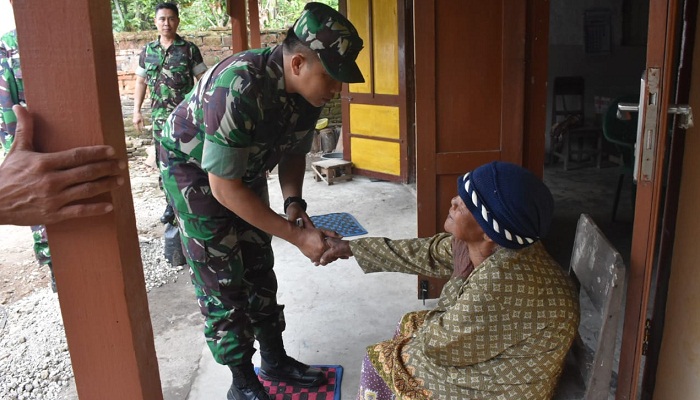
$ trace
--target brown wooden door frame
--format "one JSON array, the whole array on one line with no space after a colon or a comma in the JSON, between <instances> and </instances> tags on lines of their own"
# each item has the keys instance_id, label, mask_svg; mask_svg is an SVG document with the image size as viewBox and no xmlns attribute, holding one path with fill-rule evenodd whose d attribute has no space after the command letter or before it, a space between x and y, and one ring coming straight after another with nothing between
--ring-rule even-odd
<instances>
[{"instance_id":1,"label":"brown wooden door frame","mask_svg":"<svg viewBox=\"0 0 700 400\"><path fill-rule=\"evenodd\" d=\"M647 81L643 100L647 105L651 104L648 82L657 78L659 83L658 94L655 104L658 109L658 118L654 124L649 120L651 114L649 105L644 111L644 123L641 144L653 143L655 151L650 175L640 172L637 184L637 190L633 232L621 349L616 400L637 399L639 395L639 383L643 354L646 322L651 286L651 277L658 257L666 254L660 250L669 244L670 237L662 237L660 233L662 211L665 201L677 202L678 197L664 199L664 178L666 173L667 151L669 121L673 121L665 111L674 95L674 82L676 78L674 68L677 55L679 12L682 0L650 0L646 67ZM651 137L647 132L655 129L655 134ZM665 244L660 247L661 238Z\"/></svg>"},{"instance_id":2,"label":"brown wooden door frame","mask_svg":"<svg viewBox=\"0 0 700 400\"><path fill-rule=\"evenodd\" d=\"M678 128L673 124L668 155L668 168L665 175L666 186L663 207L663 214L660 231L661 232L656 270L656 278L652 285L655 289L652 307L652 313L643 379L641 398L646 399L651 399L654 392L664 326L667 297L668 293L675 236L684 153L685 135L685 129ZM686 38L680 51L680 59L685 60L677 68L674 104L689 104L691 77L693 66L693 53L696 34L696 22L698 10L698 0L685 0L680 36Z\"/></svg>"},{"instance_id":3,"label":"brown wooden door frame","mask_svg":"<svg viewBox=\"0 0 700 400\"><path fill-rule=\"evenodd\" d=\"M647 356L642 384L642 398L649 399L653 396L656 380L656 376L663 334L668 289L671 273L671 267L675 235L684 154L685 130L674 127L670 145L668 168L666 176L667 184L661 231L662 235L659 248L658 265L656 277L652 319ZM698 8L698 0L686 0L683 10L683 31L682 35L687 41L681 50L682 54L680 58L684 60L677 75L675 104L689 104L691 74L693 67L693 56Z\"/></svg>"}]
</instances>

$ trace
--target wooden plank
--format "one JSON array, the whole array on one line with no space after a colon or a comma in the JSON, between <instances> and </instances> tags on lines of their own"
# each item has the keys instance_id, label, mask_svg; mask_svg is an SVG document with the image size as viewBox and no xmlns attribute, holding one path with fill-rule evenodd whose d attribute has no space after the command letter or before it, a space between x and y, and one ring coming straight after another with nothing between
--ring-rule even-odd
<instances>
[{"instance_id":1,"label":"wooden plank","mask_svg":"<svg viewBox=\"0 0 700 400\"><path fill-rule=\"evenodd\" d=\"M61 309L78 393L81 399L162 399L159 375L136 228L130 184L126 184L103 197L114 204L114 212L105 216L87 219L78 219L47 226ZM114 147L122 159L127 161L114 55L110 3L105 1L75 0L59 0L51 4L51 16L47 18L46 3L30 1L14 1L27 102L35 118L35 140L42 151L56 151L83 145L108 144Z\"/></svg>"},{"instance_id":2,"label":"wooden plank","mask_svg":"<svg viewBox=\"0 0 700 400\"><path fill-rule=\"evenodd\" d=\"M258 0L248 0L248 13L250 21L250 36L251 48L258 48L262 47L261 44L260 25L258 4Z\"/></svg>"},{"instance_id":3,"label":"wooden plank","mask_svg":"<svg viewBox=\"0 0 700 400\"><path fill-rule=\"evenodd\" d=\"M227 8L231 19L232 33L232 53L234 54L248 49L248 39L247 22L246 3L242 0L227 0Z\"/></svg>"}]
</instances>

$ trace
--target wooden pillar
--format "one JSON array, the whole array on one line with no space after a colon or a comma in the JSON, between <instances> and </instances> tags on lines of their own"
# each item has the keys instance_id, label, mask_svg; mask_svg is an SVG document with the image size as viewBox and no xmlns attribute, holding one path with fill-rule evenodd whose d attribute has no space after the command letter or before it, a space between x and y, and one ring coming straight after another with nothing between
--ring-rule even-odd
<instances>
[{"instance_id":1,"label":"wooden pillar","mask_svg":"<svg viewBox=\"0 0 700 400\"><path fill-rule=\"evenodd\" d=\"M231 18L232 32L232 51L234 54L248 49L247 19L246 6L246 0L227 0L227 6L229 14Z\"/></svg>"},{"instance_id":2,"label":"wooden pillar","mask_svg":"<svg viewBox=\"0 0 700 400\"><path fill-rule=\"evenodd\" d=\"M120 400L163 399L148 307L129 180L127 184L104 196L114 203L114 212L102 217L72 220L47 227L63 320L79 397L83 399ZM123 161L127 160L114 54L110 1L59 0L48 3L26 0L15 0L14 5L27 102L35 118L36 142L40 151L53 151L93 144L108 144L114 146Z\"/></svg>"},{"instance_id":3,"label":"wooden pillar","mask_svg":"<svg viewBox=\"0 0 700 400\"><path fill-rule=\"evenodd\" d=\"M260 24L259 15L258 0L248 0L248 9L250 24L250 40L252 48L260 48L261 46Z\"/></svg>"}]
</instances>

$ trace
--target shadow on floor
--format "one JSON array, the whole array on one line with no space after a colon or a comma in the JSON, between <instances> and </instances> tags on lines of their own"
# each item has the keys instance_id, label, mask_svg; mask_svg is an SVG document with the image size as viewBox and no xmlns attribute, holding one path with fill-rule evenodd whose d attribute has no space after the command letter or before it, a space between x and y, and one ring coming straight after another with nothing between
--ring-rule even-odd
<instances>
[{"instance_id":1,"label":"shadow on floor","mask_svg":"<svg viewBox=\"0 0 700 400\"><path fill-rule=\"evenodd\" d=\"M564 170L560 163L546 166L544 173L544 180L551 190L555 200L555 211L550 231L543 243L556 260L566 269L569 265L577 221L581 213L588 213L614 246L622 255L625 265L629 265L633 219L633 185L630 176L624 179L615 221L612 221L613 204L619 176L618 167L612 164L604 164L602 168L589 167Z\"/></svg>"}]
</instances>

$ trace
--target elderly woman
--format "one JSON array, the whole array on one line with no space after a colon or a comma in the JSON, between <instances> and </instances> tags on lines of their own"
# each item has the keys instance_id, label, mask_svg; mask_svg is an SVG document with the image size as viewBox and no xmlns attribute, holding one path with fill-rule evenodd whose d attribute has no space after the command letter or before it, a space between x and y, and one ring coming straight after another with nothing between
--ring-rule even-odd
<instances>
[{"instance_id":1,"label":"elderly woman","mask_svg":"<svg viewBox=\"0 0 700 400\"><path fill-rule=\"evenodd\" d=\"M579 321L578 295L567 275L539 242L549 229L553 208L553 198L544 183L524 168L505 162L492 162L460 177L458 181L458 196L454 197L444 227L446 232L427 238L392 240L384 238L364 238L351 241L329 238L330 249L322 257L322 264L353 255L364 272L391 271L450 278L445 287L434 310L408 313L402 318L394 338L368 347L362 370L358 399L550 399L563 366L563 360L574 338Z\"/></svg>"}]
</instances>

